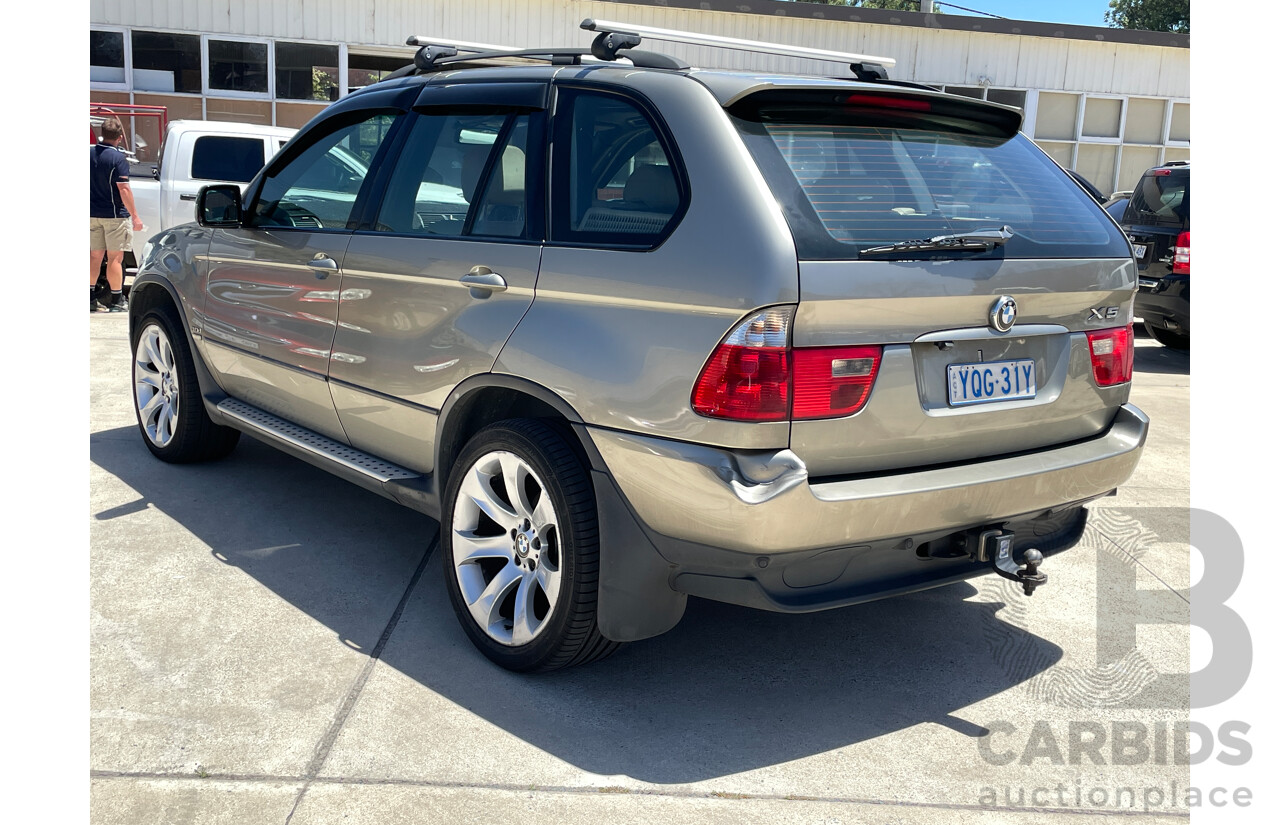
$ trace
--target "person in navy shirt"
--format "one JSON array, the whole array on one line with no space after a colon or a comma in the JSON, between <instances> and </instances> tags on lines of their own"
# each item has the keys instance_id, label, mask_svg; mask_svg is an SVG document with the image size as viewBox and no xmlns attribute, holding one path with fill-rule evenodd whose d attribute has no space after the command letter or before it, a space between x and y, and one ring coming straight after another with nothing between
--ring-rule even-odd
<instances>
[{"instance_id":1,"label":"person in navy shirt","mask_svg":"<svg viewBox=\"0 0 1280 825\"><path fill-rule=\"evenodd\" d=\"M127 158L118 147L124 137L123 126L117 118L108 118L102 125L102 140L91 147L90 202L90 259L91 313L101 308L94 295L105 253L107 264L107 277L112 295L111 312L127 311L128 305L123 295L123 255L132 248L132 233L144 229L138 216L129 182L129 166Z\"/></svg>"}]
</instances>

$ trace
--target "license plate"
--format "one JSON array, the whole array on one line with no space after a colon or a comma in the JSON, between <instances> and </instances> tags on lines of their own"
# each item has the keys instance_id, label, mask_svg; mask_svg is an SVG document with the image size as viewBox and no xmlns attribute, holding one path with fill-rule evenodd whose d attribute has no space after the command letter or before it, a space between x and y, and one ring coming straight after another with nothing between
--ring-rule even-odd
<instances>
[{"instance_id":1,"label":"license plate","mask_svg":"<svg viewBox=\"0 0 1280 825\"><path fill-rule=\"evenodd\" d=\"M1146 258L1147 245L1143 244L1133 244L1134 258L1140 261Z\"/></svg>"},{"instance_id":2,"label":"license plate","mask_svg":"<svg viewBox=\"0 0 1280 825\"><path fill-rule=\"evenodd\" d=\"M950 406L958 406L1021 399L1034 398L1036 391L1036 373L1034 359L1020 359L1007 361L947 365L947 374Z\"/></svg>"}]
</instances>

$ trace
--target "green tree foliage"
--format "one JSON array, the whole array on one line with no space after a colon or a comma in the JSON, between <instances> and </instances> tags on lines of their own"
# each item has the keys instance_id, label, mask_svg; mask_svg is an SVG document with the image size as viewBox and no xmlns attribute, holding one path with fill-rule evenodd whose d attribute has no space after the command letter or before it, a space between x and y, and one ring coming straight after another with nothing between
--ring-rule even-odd
<instances>
[{"instance_id":1,"label":"green tree foliage","mask_svg":"<svg viewBox=\"0 0 1280 825\"><path fill-rule=\"evenodd\" d=\"M317 100L330 100L329 88L338 88L338 82L336 78L328 72L321 68L317 67L312 67L312 99Z\"/></svg>"},{"instance_id":2,"label":"green tree foliage","mask_svg":"<svg viewBox=\"0 0 1280 825\"><path fill-rule=\"evenodd\" d=\"M1189 34L1189 10L1190 0L1110 0L1110 7L1105 16L1106 21L1111 27Z\"/></svg>"}]
</instances>

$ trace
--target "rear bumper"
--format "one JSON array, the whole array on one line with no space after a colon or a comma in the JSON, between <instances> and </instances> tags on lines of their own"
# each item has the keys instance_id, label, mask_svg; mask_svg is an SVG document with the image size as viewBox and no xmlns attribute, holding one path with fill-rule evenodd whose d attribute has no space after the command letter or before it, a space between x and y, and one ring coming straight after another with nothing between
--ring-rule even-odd
<instances>
[{"instance_id":1,"label":"rear bumper","mask_svg":"<svg viewBox=\"0 0 1280 825\"><path fill-rule=\"evenodd\" d=\"M1084 502L1109 493L1129 479L1141 455L1150 421L1139 409L1127 404L1119 409L1109 429L1097 437L1053 449L948 467L854 479L813 482L802 463L792 452L741 453L593 428L586 428L616 487L667 566L669 588L679 592L786 612L816 610L939 585L991 571L989 566L921 549L951 547L957 534L982 525L1007 524L1021 537L1017 545L1051 553L1075 543L1074 525L1063 522Z\"/></svg>"},{"instance_id":2,"label":"rear bumper","mask_svg":"<svg viewBox=\"0 0 1280 825\"><path fill-rule=\"evenodd\" d=\"M1139 289L1136 294L1134 314L1148 323L1158 327L1166 328L1181 334L1190 334L1189 285L1189 276L1168 276L1157 279L1150 279L1140 275Z\"/></svg>"}]
</instances>

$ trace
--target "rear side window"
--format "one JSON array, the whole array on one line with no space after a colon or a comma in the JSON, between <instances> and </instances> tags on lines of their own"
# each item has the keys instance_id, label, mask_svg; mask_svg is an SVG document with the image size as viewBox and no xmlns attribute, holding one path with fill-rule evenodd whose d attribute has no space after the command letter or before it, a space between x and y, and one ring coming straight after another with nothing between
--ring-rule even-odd
<instances>
[{"instance_id":1,"label":"rear side window","mask_svg":"<svg viewBox=\"0 0 1280 825\"><path fill-rule=\"evenodd\" d=\"M399 234L433 236L479 236L522 238L527 235L526 158L531 115L524 113L490 112L486 113L426 114L418 116L390 179L374 230Z\"/></svg>"},{"instance_id":2,"label":"rear side window","mask_svg":"<svg viewBox=\"0 0 1280 825\"><path fill-rule=\"evenodd\" d=\"M733 117L786 214L803 259L846 259L869 247L1005 226L1013 228L1015 238L987 253L962 253L969 257L1124 257L1129 254L1124 238L1091 199L1061 169L1007 123L983 122L978 111L970 121L957 111L941 113L907 106L913 99L904 99L901 110L840 105L831 94L826 101L807 99L801 106L776 97L762 105L738 106ZM902 257L930 257L936 253L914 252Z\"/></svg>"},{"instance_id":3,"label":"rear side window","mask_svg":"<svg viewBox=\"0 0 1280 825\"><path fill-rule=\"evenodd\" d=\"M1189 224L1189 170L1156 169L1145 173L1137 184L1121 223L1137 225L1160 225L1186 228Z\"/></svg>"},{"instance_id":4,"label":"rear side window","mask_svg":"<svg viewBox=\"0 0 1280 825\"><path fill-rule=\"evenodd\" d=\"M264 144L262 139L224 136L201 136L196 139L193 150L191 175L194 179L239 182L249 182L264 165Z\"/></svg>"},{"instance_id":5,"label":"rear side window","mask_svg":"<svg viewBox=\"0 0 1280 825\"><path fill-rule=\"evenodd\" d=\"M555 144L557 148L553 178L553 241L609 246L648 247L656 246L676 223L684 202L682 179L655 125L635 101L614 95L568 88L561 90L557 108Z\"/></svg>"}]
</instances>

